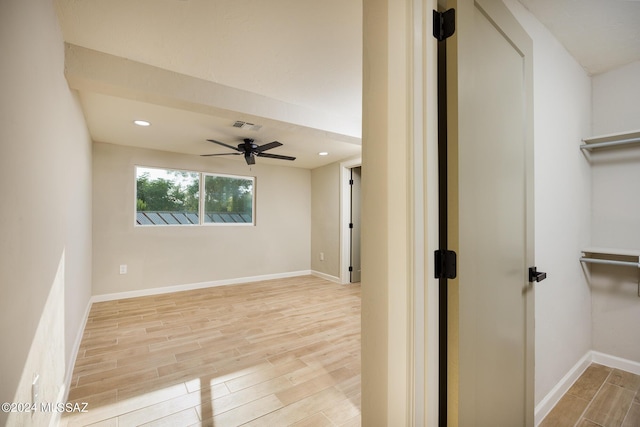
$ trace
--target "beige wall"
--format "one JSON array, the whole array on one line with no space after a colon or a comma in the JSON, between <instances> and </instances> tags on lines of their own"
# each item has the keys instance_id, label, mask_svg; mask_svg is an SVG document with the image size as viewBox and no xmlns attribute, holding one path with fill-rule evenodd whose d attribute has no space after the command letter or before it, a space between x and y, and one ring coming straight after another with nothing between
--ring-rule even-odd
<instances>
[{"instance_id":1,"label":"beige wall","mask_svg":"<svg viewBox=\"0 0 640 427\"><path fill-rule=\"evenodd\" d=\"M100 143L93 145L94 178L93 221L93 294L97 295L136 291L175 285L187 285L205 282L309 270L311 199L310 170L257 164L250 167L241 161L209 158ZM256 226L188 226L134 227L135 165L251 176L256 176ZM119 267L122 263L127 265L128 273L120 276Z\"/></svg>"},{"instance_id":2,"label":"beige wall","mask_svg":"<svg viewBox=\"0 0 640 427\"><path fill-rule=\"evenodd\" d=\"M40 374L42 402L54 402L60 391L66 374L73 368L71 357L90 297L91 263L91 166L90 141L77 99L70 91L64 78L64 45L52 2L48 0L5 0L0 3L0 49L3 53L0 69L0 94L0 192L3 220L0 224L0 334L2 341L0 355L0 402L6 402L30 400L30 384L35 372ZM12 415L9 425L46 425L51 414L41 413L34 418L23 419L17 414ZM5 424L8 415L0 411L0 426Z\"/></svg>"},{"instance_id":3,"label":"beige wall","mask_svg":"<svg viewBox=\"0 0 640 427\"><path fill-rule=\"evenodd\" d=\"M311 170L311 193L312 197L311 224L311 270L339 278L340 276L340 163L334 163ZM324 260L320 260L320 253L324 253Z\"/></svg>"}]
</instances>

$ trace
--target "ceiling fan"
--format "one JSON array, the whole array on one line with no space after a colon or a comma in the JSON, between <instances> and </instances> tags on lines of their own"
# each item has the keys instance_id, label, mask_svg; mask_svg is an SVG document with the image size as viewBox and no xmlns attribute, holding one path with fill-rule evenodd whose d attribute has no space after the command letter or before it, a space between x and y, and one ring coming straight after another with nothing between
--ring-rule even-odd
<instances>
[{"instance_id":1,"label":"ceiling fan","mask_svg":"<svg viewBox=\"0 0 640 427\"><path fill-rule=\"evenodd\" d=\"M245 138L243 143L237 145L237 147L221 142L215 140L209 139L207 141L235 150L237 152L214 154L205 154L200 156L212 156L235 155L244 155L245 160L248 165L252 165L255 164L255 157L262 157L293 161L297 158L293 157L266 153L264 151L272 149L284 145L278 141L274 141L260 146L254 143L254 140L249 138Z\"/></svg>"}]
</instances>

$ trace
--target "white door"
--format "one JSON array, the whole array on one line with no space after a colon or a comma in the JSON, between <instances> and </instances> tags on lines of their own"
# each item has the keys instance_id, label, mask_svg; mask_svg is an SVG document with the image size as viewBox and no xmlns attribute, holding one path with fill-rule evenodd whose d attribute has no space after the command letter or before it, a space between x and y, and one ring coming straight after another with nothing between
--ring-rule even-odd
<instances>
[{"instance_id":1,"label":"white door","mask_svg":"<svg viewBox=\"0 0 640 427\"><path fill-rule=\"evenodd\" d=\"M533 425L533 290L528 281L527 267L533 265L532 108L532 42L500 0L458 0L447 4L456 9L456 34L447 41L447 82L449 153L449 247L458 253L458 278L450 282L449 426L474 427L512 427Z\"/></svg>"}]
</instances>

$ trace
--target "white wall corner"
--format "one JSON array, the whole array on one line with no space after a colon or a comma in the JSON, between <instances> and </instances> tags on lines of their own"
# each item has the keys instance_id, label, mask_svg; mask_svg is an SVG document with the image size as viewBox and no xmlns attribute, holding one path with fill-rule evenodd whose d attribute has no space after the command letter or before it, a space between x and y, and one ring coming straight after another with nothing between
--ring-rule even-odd
<instances>
[{"instance_id":1,"label":"white wall corner","mask_svg":"<svg viewBox=\"0 0 640 427\"><path fill-rule=\"evenodd\" d=\"M588 351L565 375L551 390L536 406L534 412L534 425L538 426L554 407L574 383L592 362L592 352Z\"/></svg>"}]
</instances>

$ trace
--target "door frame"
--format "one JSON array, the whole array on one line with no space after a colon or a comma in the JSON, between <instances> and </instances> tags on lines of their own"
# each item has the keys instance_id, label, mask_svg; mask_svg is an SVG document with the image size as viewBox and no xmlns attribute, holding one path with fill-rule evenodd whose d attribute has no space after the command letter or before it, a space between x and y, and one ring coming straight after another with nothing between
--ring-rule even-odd
<instances>
[{"instance_id":1,"label":"door frame","mask_svg":"<svg viewBox=\"0 0 640 427\"><path fill-rule=\"evenodd\" d=\"M436 40L432 35L432 10L437 8L437 0L363 0L363 44L364 50L363 73L363 213L362 360L362 424L436 426L438 401L437 377L438 373L437 288L432 259L433 253L438 247L437 170Z\"/></svg>"},{"instance_id":2,"label":"door frame","mask_svg":"<svg viewBox=\"0 0 640 427\"><path fill-rule=\"evenodd\" d=\"M351 204L350 199L351 191L349 183L351 169L363 166L361 157L349 160L340 163L340 284L350 284L350 278L349 270L350 262L350 233L349 224L351 216Z\"/></svg>"},{"instance_id":3,"label":"door frame","mask_svg":"<svg viewBox=\"0 0 640 427\"><path fill-rule=\"evenodd\" d=\"M411 341L410 358L411 356L412 397L411 408L413 426L437 426L440 396L438 387L439 365L439 283L435 276L433 254L439 247L439 208L438 121L438 100L436 95L438 88L438 42L433 36L433 25L432 12L438 8L437 0L412 0L411 42L412 60L410 65L411 85L411 97L410 122L412 127L409 151L411 160L410 189L411 242L412 268Z\"/></svg>"}]
</instances>

